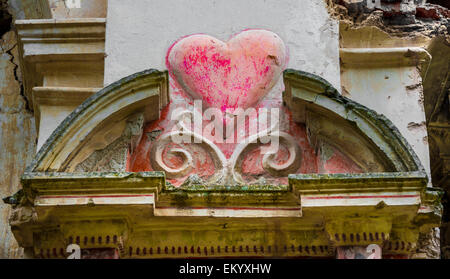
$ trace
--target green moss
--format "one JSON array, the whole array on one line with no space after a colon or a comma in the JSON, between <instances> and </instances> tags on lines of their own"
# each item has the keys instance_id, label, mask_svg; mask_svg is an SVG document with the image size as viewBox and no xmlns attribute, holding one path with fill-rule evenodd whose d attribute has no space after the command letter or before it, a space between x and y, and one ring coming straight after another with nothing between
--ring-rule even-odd
<instances>
[{"instance_id":1,"label":"green moss","mask_svg":"<svg viewBox=\"0 0 450 279\"><path fill-rule=\"evenodd\" d=\"M188 193L182 192L175 192L177 193L173 193L172 197L177 206L181 208L187 207L189 198L187 194Z\"/></svg>"},{"instance_id":2,"label":"green moss","mask_svg":"<svg viewBox=\"0 0 450 279\"><path fill-rule=\"evenodd\" d=\"M165 187L164 192L194 192L199 193L204 192L213 193L211 192L218 193L257 193L259 192L264 193L269 192L267 193L274 192L288 192L290 189L288 185L211 185L201 184L203 185L197 184L192 184L182 187Z\"/></svg>"}]
</instances>

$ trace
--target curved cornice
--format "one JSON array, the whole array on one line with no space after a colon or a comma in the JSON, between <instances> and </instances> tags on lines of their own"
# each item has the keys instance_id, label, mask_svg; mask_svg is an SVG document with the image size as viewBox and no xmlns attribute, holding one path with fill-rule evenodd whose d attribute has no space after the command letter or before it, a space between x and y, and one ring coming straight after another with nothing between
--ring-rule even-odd
<instances>
[{"instance_id":1,"label":"curved cornice","mask_svg":"<svg viewBox=\"0 0 450 279\"><path fill-rule=\"evenodd\" d=\"M32 162L27 168L26 172L42 172L61 171L69 158L74 156L74 154L88 139L98 128L106 123L114 123L120 121L129 116L138 112L143 112L145 117L146 122L158 119L160 110L167 104L168 100L168 77L167 72L161 72L157 70L151 69L131 75L109 85L87 99L70 114L58 127L47 140L37 154ZM159 110L155 110L156 106Z\"/></svg>"},{"instance_id":2,"label":"curved cornice","mask_svg":"<svg viewBox=\"0 0 450 279\"><path fill-rule=\"evenodd\" d=\"M386 164L390 169L385 171L402 172L413 172L417 171L425 173L424 169L418 157L415 153L412 148L393 123L383 115L379 114L372 110L364 106L341 95L330 83L318 76L306 72L289 69L284 72L284 79L286 90L283 97L285 102L293 112L294 121L308 123L307 115L308 111L314 111L323 114L323 107L331 115L344 119L352 125L354 130L360 132L371 146L368 146L371 150L374 145L384 159Z\"/></svg>"}]
</instances>

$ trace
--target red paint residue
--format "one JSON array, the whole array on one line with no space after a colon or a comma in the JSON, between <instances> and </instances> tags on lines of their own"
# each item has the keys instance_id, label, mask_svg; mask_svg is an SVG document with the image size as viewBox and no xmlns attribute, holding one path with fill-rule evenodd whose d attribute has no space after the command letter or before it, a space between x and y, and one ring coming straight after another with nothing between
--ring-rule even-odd
<instances>
[{"instance_id":1,"label":"red paint residue","mask_svg":"<svg viewBox=\"0 0 450 279\"><path fill-rule=\"evenodd\" d=\"M171 46L166 57L166 62L171 76L184 91L196 99L202 99L208 107L218 107L223 111L229 110L233 111L238 108L247 108L255 105L269 92L281 75L287 64L287 50L282 40L275 34L269 31L252 29L244 31L234 36L226 43L207 35L193 35L182 38Z\"/></svg>"},{"instance_id":2,"label":"red paint residue","mask_svg":"<svg viewBox=\"0 0 450 279\"><path fill-rule=\"evenodd\" d=\"M288 60L288 51L279 37L270 31L250 29L236 34L226 43L204 34L186 36L177 41L169 48L166 58L166 63L169 70L171 103L163 109L160 119L145 125L143 138L128 159L127 172L153 171L150 161L150 150L161 135L171 131L175 124L171 117L175 110L181 108L193 110L193 99L203 99L203 107L201 113L208 107L219 108L222 112L239 108L243 109L254 107L257 111L261 108L275 108L280 110L280 129L294 137L301 151L301 163L299 169L292 173L359 173L363 171L350 159L333 147L327 156L316 152L309 142L304 124L295 123L289 110L283 104L281 96L283 88L279 88L272 94L270 99L265 97L280 78ZM212 156L206 150L195 144L167 145L163 155L164 164L175 169L183 164L182 159L168 152L171 147L181 147L192 155L194 167L191 173L176 179L168 179L174 186L180 186L190 174L196 174L205 181L216 172ZM250 183L257 181L262 178L269 184L288 184L287 177L274 177L264 169L262 163L264 155L260 152L262 147L257 147L244 152L240 167L243 178ZM228 160L240 142L235 131L233 136L235 144L215 141L214 135L202 135L215 143ZM290 155L286 147L282 145L274 158L275 163L282 164L288 160ZM242 126L237 128L240 132L245 131L246 136L251 136L250 123L256 119L251 119ZM223 120L224 127L233 124L232 119ZM202 126L203 130L211 121L204 120Z\"/></svg>"}]
</instances>

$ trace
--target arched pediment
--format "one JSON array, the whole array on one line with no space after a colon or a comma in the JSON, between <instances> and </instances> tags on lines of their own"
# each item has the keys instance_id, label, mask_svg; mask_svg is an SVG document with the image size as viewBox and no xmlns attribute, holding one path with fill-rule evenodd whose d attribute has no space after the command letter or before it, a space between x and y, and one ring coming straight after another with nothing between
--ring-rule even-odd
<instances>
[{"instance_id":1,"label":"arched pediment","mask_svg":"<svg viewBox=\"0 0 450 279\"><path fill-rule=\"evenodd\" d=\"M168 73L155 70L147 70L129 76L111 84L90 97L78 107L59 125L39 151L31 164L27 169L27 172L73 172L74 168L97 150L103 149L119 138L127 130L133 130L132 125L127 125L130 121L139 126L139 122L146 122L153 121L159 118L161 109L168 104ZM129 131L131 138L139 135L141 131L137 127L138 131Z\"/></svg>"},{"instance_id":2,"label":"arched pediment","mask_svg":"<svg viewBox=\"0 0 450 279\"><path fill-rule=\"evenodd\" d=\"M384 116L366 107L343 96L329 83L316 75L296 70L286 70L284 73L285 93L283 97L284 101L292 111L294 122L305 123L308 130L310 140L315 146L320 142L326 142L331 145L335 145L361 167L366 172L398 172L425 171L420 161L412 148L393 123Z\"/></svg>"},{"instance_id":3,"label":"arched pediment","mask_svg":"<svg viewBox=\"0 0 450 279\"><path fill-rule=\"evenodd\" d=\"M147 156L151 151L150 144L143 142L151 137L160 138L160 133L155 133L150 127L165 117L160 113L168 103L168 73L152 70L148 70L124 78L106 87L89 98L63 121L40 150L27 172L49 172L136 171L167 170L152 166L154 161L148 160L150 167L137 168L133 163L136 156ZM283 101L286 111L290 116L289 121L304 129L308 144L315 152L298 154L298 164L280 171L278 176L287 178L287 174L321 173L320 168L313 169L302 166L308 162L307 154L325 154L329 148L339 154L338 163L344 160L344 167L327 173L346 172L347 167L349 173L410 172L423 172L423 167L412 149L393 124L385 117L365 107L342 96L326 81L319 77L309 73L287 69L283 75L285 86ZM216 153L211 160L211 165L221 165L222 169L232 168L232 172L223 171L225 176L241 171L244 167L239 166L245 159L234 158L219 154L214 143L206 142L208 152ZM192 176L199 170L195 168L183 178L191 184ZM268 171L273 177L278 170L276 166L269 167ZM290 139L296 140L297 134L287 135L285 141L288 145ZM219 184L234 184L224 177ZM144 145L148 146L147 153L138 148ZM117 161L121 162L117 168L111 164ZM259 184L273 184L268 179ZM101 159L107 167L99 167ZM292 152L299 152L295 147ZM232 159L234 165L230 166Z\"/></svg>"}]
</instances>

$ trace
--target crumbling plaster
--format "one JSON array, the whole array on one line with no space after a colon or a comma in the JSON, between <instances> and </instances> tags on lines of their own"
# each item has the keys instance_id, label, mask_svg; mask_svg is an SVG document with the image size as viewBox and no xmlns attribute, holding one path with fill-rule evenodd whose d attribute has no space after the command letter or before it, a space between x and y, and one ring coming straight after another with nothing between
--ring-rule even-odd
<instances>
[{"instance_id":1,"label":"crumbling plaster","mask_svg":"<svg viewBox=\"0 0 450 279\"><path fill-rule=\"evenodd\" d=\"M341 0L343 1L327 1L330 14L340 20L340 49L358 49L369 52L376 52L380 49L407 48L423 48L425 53L432 42L438 37L448 36L449 25L448 10L439 6L426 3L426 1L374 1L378 3L371 5L366 1L358 0L354 1ZM342 94L383 114L393 121L412 146L420 158L430 179L429 186L432 186L428 137L424 103L423 81L427 76L427 71L430 61L419 61L414 65L395 65L395 67L379 67L369 60L356 67L352 65L346 65L345 60L341 67L341 84ZM431 14L423 11L436 11L436 18ZM431 55L427 54L431 60Z\"/></svg>"},{"instance_id":2,"label":"crumbling plaster","mask_svg":"<svg viewBox=\"0 0 450 279\"><path fill-rule=\"evenodd\" d=\"M370 26L375 27L401 39L390 38L395 42L407 39L414 40L425 37L430 38L448 35L450 30L449 11L444 7L434 4L430 4L431 1L421 0L394 0L390 1L384 0L325 0L332 17L338 19L341 25L348 25L354 28L358 28ZM441 1L433 1L434 3L441 2L440 5L448 1L445 0Z\"/></svg>"},{"instance_id":3,"label":"crumbling plaster","mask_svg":"<svg viewBox=\"0 0 450 279\"><path fill-rule=\"evenodd\" d=\"M26 165L30 163L35 152L35 146L36 134L33 114L27 108L27 100L21 95L22 89L21 74L18 65L17 43L14 31L9 31L2 36L0 43L1 48L0 53L0 146L1 150L0 155L0 168L2 171L0 178L0 197L6 197L12 195L21 188L20 177L25 169ZM20 257L22 253L15 240L11 232L8 220L10 212L10 206L0 202L0 258L11 258Z\"/></svg>"},{"instance_id":4,"label":"crumbling plaster","mask_svg":"<svg viewBox=\"0 0 450 279\"><path fill-rule=\"evenodd\" d=\"M410 67L406 71L412 74L404 75L399 75L398 70L385 71L375 70L368 67L364 69L351 70L341 67L342 87L342 93L385 114L393 120L421 158L423 164L427 170L430 181L429 186L442 187L442 173L440 167L445 156L443 151L440 155L437 141L441 143L446 141L446 137L441 135L436 140L432 133L437 129L431 128L432 120L431 113L434 107L440 107L438 100L448 69L448 52L450 24L449 1L436 1L415 0L382 1L346 0L327 0L328 8L333 17L340 20L340 48L382 48L405 47L421 47L431 54L431 64L426 67ZM446 258L445 247L449 241L445 239L445 226L441 237L438 228L433 229L429 232L421 234L415 257L424 258L440 258L440 240L443 247L443 257ZM400 93L388 86L395 80L399 81L404 90ZM358 88L367 86L368 91L357 91L353 89L356 83ZM357 80L362 77L368 78L369 83L363 84ZM372 91L373 86L381 88L376 95ZM440 126L441 131L448 123L448 119L446 124ZM397 114L402 111L404 112L403 116ZM445 167L443 173L445 178ZM371 95L363 94L367 92ZM445 215L443 220L447 220Z\"/></svg>"}]
</instances>

